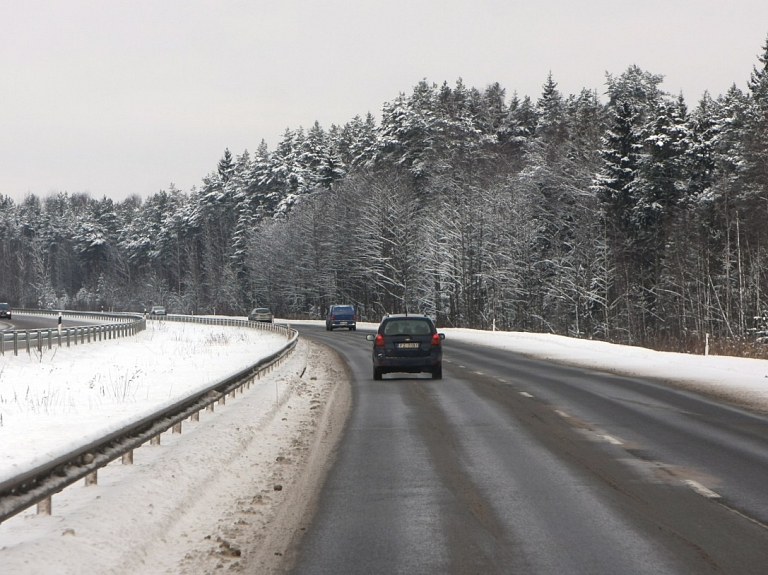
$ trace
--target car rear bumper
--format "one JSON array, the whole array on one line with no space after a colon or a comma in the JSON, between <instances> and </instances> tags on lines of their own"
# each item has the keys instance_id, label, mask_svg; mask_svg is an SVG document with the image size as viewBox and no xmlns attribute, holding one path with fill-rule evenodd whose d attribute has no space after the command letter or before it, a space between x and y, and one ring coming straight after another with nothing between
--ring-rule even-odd
<instances>
[{"instance_id":1,"label":"car rear bumper","mask_svg":"<svg viewBox=\"0 0 768 575\"><path fill-rule=\"evenodd\" d=\"M351 320L333 320L328 322L331 327L356 327L356 322Z\"/></svg>"},{"instance_id":2,"label":"car rear bumper","mask_svg":"<svg viewBox=\"0 0 768 575\"><path fill-rule=\"evenodd\" d=\"M383 368L389 371L397 371L400 369L407 371L411 370L416 371L421 370L428 370L440 364L442 360L442 352L436 352L428 356L418 357L387 357L374 354L373 359L374 367Z\"/></svg>"}]
</instances>

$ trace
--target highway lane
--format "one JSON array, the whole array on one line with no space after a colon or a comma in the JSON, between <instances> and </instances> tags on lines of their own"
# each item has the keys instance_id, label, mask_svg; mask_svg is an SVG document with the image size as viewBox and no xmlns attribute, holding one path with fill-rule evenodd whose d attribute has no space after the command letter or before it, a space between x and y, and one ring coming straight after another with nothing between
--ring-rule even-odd
<instances>
[{"instance_id":1,"label":"highway lane","mask_svg":"<svg viewBox=\"0 0 768 575\"><path fill-rule=\"evenodd\" d=\"M375 383L371 375L370 346L362 332L333 331L300 326L301 335L326 343L343 355L353 378L353 409L334 465L320 493L318 508L298 546L285 556L291 573L534 573L538 574L765 573L768 566L767 492L768 419L658 384L576 369L446 340L443 381L395 374Z\"/></svg>"},{"instance_id":2,"label":"highway lane","mask_svg":"<svg viewBox=\"0 0 768 575\"><path fill-rule=\"evenodd\" d=\"M54 315L36 315L20 313L14 313L11 320L3 319L0 323L0 330L34 330L54 328L57 327L58 316ZM103 320L91 320L83 318L62 316L62 327L71 327L102 324L107 322Z\"/></svg>"}]
</instances>

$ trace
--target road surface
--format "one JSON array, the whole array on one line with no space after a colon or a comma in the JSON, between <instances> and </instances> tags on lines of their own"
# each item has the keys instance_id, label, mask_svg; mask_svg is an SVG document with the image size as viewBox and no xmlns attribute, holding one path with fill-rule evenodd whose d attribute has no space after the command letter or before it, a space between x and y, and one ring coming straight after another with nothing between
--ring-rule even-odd
<instances>
[{"instance_id":1,"label":"road surface","mask_svg":"<svg viewBox=\"0 0 768 575\"><path fill-rule=\"evenodd\" d=\"M369 346L363 330L326 332L323 327L299 326L301 335L330 345L347 361L352 377L353 408L334 465L320 493L318 508L299 543L286 557L286 570L296 574L465 574L469 573L562 574L765 574L768 570L768 419L662 384L571 368L446 339L442 381L432 381L427 374L419 376L391 374L379 382L373 382Z\"/></svg>"}]
</instances>

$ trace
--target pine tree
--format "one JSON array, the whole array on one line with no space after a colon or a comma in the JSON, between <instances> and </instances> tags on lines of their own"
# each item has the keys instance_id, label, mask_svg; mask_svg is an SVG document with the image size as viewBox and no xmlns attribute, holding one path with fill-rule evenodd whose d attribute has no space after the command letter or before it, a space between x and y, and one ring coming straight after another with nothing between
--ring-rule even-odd
<instances>
[{"instance_id":1,"label":"pine tree","mask_svg":"<svg viewBox=\"0 0 768 575\"><path fill-rule=\"evenodd\" d=\"M224 155L218 164L218 173L222 181L224 182L228 181L234 168L234 164L232 158L232 156L228 148L224 151Z\"/></svg>"}]
</instances>

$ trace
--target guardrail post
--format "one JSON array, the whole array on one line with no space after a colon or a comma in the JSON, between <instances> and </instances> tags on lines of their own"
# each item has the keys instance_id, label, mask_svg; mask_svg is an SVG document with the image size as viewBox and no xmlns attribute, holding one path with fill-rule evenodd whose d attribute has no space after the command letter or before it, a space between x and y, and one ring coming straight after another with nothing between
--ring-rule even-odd
<instances>
[{"instance_id":1,"label":"guardrail post","mask_svg":"<svg viewBox=\"0 0 768 575\"><path fill-rule=\"evenodd\" d=\"M161 443L161 434L159 434L151 438L150 443L150 445L160 445Z\"/></svg>"},{"instance_id":2,"label":"guardrail post","mask_svg":"<svg viewBox=\"0 0 768 575\"><path fill-rule=\"evenodd\" d=\"M48 331L48 348L49 350L52 349L52 331L50 328Z\"/></svg>"},{"instance_id":3,"label":"guardrail post","mask_svg":"<svg viewBox=\"0 0 768 575\"><path fill-rule=\"evenodd\" d=\"M14 346L14 355L18 357L18 332L14 332L13 340Z\"/></svg>"},{"instance_id":4,"label":"guardrail post","mask_svg":"<svg viewBox=\"0 0 768 575\"><path fill-rule=\"evenodd\" d=\"M172 433L175 434L181 434L182 432L182 422L178 422L172 426Z\"/></svg>"},{"instance_id":5,"label":"guardrail post","mask_svg":"<svg viewBox=\"0 0 768 575\"><path fill-rule=\"evenodd\" d=\"M28 356L31 352L30 347L30 334L29 330L26 330L25 335L26 333L25 341L26 339L26 350L28 354Z\"/></svg>"},{"instance_id":6,"label":"guardrail post","mask_svg":"<svg viewBox=\"0 0 768 575\"><path fill-rule=\"evenodd\" d=\"M87 475L86 475L85 480L85 484L86 488L88 486L97 485L97 476L98 472L99 471L95 470Z\"/></svg>"},{"instance_id":7,"label":"guardrail post","mask_svg":"<svg viewBox=\"0 0 768 575\"><path fill-rule=\"evenodd\" d=\"M37 505L37 514L42 515L51 515L52 511L52 499L53 498L49 497L44 500L39 502Z\"/></svg>"},{"instance_id":8,"label":"guardrail post","mask_svg":"<svg viewBox=\"0 0 768 575\"><path fill-rule=\"evenodd\" d=\"M121 461L123 465L132 465L133 463L133 450L130 450L122 455L122 457Z\"/></svg>"},{"instance_id":9,"label":"guardrail post","mask_svg":"<svg viewBox=\"0 0 768 575\"><path fill-rule=\"evenodd\" d=\"M195 422L199 422L200 414L200 413L198 410L191 415L191 421Z\"/></svg>"}]
</instances>

